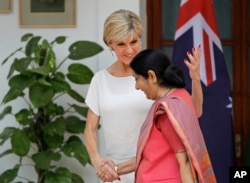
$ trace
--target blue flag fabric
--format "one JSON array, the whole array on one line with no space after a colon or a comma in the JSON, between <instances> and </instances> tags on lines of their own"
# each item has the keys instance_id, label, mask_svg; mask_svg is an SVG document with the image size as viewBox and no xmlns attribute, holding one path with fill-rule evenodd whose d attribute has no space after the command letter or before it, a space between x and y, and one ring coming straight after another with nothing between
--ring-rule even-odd
<instances>
[{"instance_id":1,"label":"blue flag fabric","mask_svg":"<svg viewBox=\"0 0 250 183\"><path fill-rule=\"evenodd\" d=\"M175 37L175 40L173 56L173 64L181 68L184 72L187 86L187 90L191 93L191 81L188 70L184 62L184 58L187 58L187 51L192 52L192 48L196 47L200 44L202 49L201 60L201 79L204 98L203 107L203 113L199 121L210 156L216 177L218 183L229 183L229 173L230 167L235 165L234 136L232 118L232 103L230 95L231 88L230 84L230 80L226 65L220 40L218 34L217 26L213 6L213 2L210 0L182 0L181 2Z\"/></svg>"}]
</instances>

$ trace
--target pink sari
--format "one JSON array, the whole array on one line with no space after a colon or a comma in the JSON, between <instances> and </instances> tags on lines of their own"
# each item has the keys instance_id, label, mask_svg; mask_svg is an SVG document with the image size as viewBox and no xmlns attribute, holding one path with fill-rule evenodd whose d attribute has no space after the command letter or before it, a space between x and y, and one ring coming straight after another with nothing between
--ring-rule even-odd
<instances>
[{"instance_id":1,"label":"pink sari","mask_svg":"<svg viewBox=\"0 0 250 183\"><path fill-rule=\"evenodd\" d=\"M191 103L190 97L185 90L181 89L177 89L171 93L171 94L160 99L155 102L151 108L147 117L142 127L138 142L137 155L137 161L136 166L138 166L142 157L141 156L144 147L147 142L154 120L155 115L157 115L157 110L160 108L164 110L168 116L170 121L183 143L190 160L192 166L193 172L194 182L201 183L215 183L216 180L209 156L199 124L198 120L193 107Z\"/></svg>"}]
</instances>

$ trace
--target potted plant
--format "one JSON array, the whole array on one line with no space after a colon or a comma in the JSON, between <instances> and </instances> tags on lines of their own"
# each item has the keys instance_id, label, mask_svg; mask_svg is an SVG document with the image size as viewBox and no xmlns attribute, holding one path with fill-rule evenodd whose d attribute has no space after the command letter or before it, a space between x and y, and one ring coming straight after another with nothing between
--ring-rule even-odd
<instances>
[{"instance_id":1,"label":"potted plant","mask_svg":"<svg viewBox=\"0 0 250 183\"><path fill-rule=\"evenodd\" d=\"M70 171L69 168L60 166L57 163L64 155L69 158L75 158L83 166L90 162L89 156L83 143L79 135L83 133L84 129L87 110L83 96L73 89L72 84L85 85L90 83L93 73L86 65L76 62L68 64L68 70L64 72L60 70L61 66L67 61L78 61L95 55L101 52L103 48L95 42L87 41L77 41L71 44L68 49L69 53L62 61L58 62L54 48L57 45L65 43L66 37L61 35L51 42L44 38L30 33L22 36L21 40L25 45L12 53L2 62L2 66L8 61L12 59L12 61L7 78L9 87L8 91L2 100L3 110L0 114L0 121L7 115L12 115L17 125L5 127L0 134L0 146L9 140L11 144L11 148L1 153L0 158L10 154L15 154L19 160L13 168L7 170L0 175L0 183L8 183L13 181L18 177L23 177L28 183L34 182L24 175L19 175L19 169L26 164L27 157L38 175L35 183L82 183L84 182L80 176L75 173ZM25 105L17 111L13 111L12 106L7 104L21 98L25 101ZM65 103L64 96L73 98L69 102Z\"/></svg>"}]
</instances>

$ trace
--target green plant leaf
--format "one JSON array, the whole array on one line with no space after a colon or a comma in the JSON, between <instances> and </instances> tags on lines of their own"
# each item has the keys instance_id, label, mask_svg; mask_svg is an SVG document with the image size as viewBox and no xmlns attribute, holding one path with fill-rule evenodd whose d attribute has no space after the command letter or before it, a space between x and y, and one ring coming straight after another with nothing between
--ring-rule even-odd
<instances>
[{"instance_id":1,"label":"green plant leaf","mask_svg":"<svg viewBox=\"0 0 250 183\"><path fill-rule=\"evenodd\" d=\"M18 172L18 169L14 169L16 168L12 169L9 169L4 172L0 175L0 182L3 183L9 183L13 181L17 176Z\"/></svg>"},{"instance_id":2,"label":"green plant leaf","mask_svg":"<svg viewBox=\"0 0 250 183\"><path fill-rule=\"evenodd\" d=\"M30 77L26 75L20 74L18 75L16 75L10 78L9 81L9 87L10 85L11 89L14 89L22 91L27 87L28 87L35 83L35 79L34 77Z\"/></svg>"},{"instance_id":3,"label":"green plant leaf","mask_svg":"<svg viewBox=\"0 0 250 183\"><path fill-rule=\"evenodd\" d=\"M70 88L69 82L68 84L66 81L61 79L59 80L55 78L51 80L51 84L56 94L57 93L65 93L70 90L71 86Z\"/></svg>"},{"instance_id":4,"label":"green plant leaf","mask_svg":"<svg viewBox=\"0 0 250 183\"><path fill-rule=\"evenodd\" d=\"M17 114L16 112L15 117L18 122L22 125L27 125L32 124L34 120L32 112L26 109L21 109Z\"/></svg>"},{"instance_id":5,"label":"green plant leaf","mask_svg":"<svg viewBox=\"0 0 250 183\"><path fill-rule=\"evenodd\" d=\"M31 38L27 43L25 48L25 52L28 57L30 57L38 45L39 42L41 38L40 36L35 36Z\"/></svg>"},{"instance_id":6,"label":"green plant leaf","mask_svg":"<svg viewBox=\"0 0 250 183\"><path fill-rule=\"evenodd\" d=\"M22 50L22 47L19 48L13 52L5 59L4 60L2 63L3 66L8 60L8 59L18 52Z\"/></svg>"},{"instance_id":7,"label":"green plant leaf","mask_svg":"<svg viewBox=\"0 0 250 183\"><path fill-rule=\"evenodd\" d=\"M69 96L70 96L77 101L81 103L84 103L85 101L85 100L79 93L72 89L68 91L67 92Z\"/></svg>"},{"instance_id":8,"label":"green plant leaf","mask_svg":"<svg viewBox=\"0 0 250 183\"><path fill-rule=\"evenodd\" d=\"M52 47L52 45L46 40L48 39L43 39L42 44L42 48L49 49L53 48ZM47 50L46 51L47 53Z\"/></svg>"},{"instance_id":9,"label":"green plant leaf","mask_svg":"<svg viewBox=\"0 0 250 183\"><path fill-rule=\"evenodd\" d=\"M50 155L49 155L51 159L51 160L56 161L60 160L62 156L61 155L59 152L56 152L50 151Z\"/></svg>"},{"instance_id":10,"label":"green plant leaf","mask_svg":"<svg viewBox=\"0 0 250 183\"><path fill-rule=\"evenodd\" d=\"M55 115L60 116L64 114L65 112L64 108L63 107L53 103L49 103L51 104L47 105L45 111L47 115L51 115L51 116Z\"/></svg>"},{"instance_id":11,"label":"green plant leaf","mask_svg":"<svg viewBox=\"0 0 250 183\"><path fill-rule=\"evenodd\" d=\"M66 119L66 130L71 133L83 133L83 132L85 128L85 123L87 123L83 120L82 120L75 116L68 116Z\"/></svg>"},{"instance_id":12,"label":"green plant leaf","mask_svg":"<svg viewBox=\"0 0 250 183\"><path fill-rule=\"evenodd\" d=\"M29 57L25 57L23 58L17 59L15 62L13 66L15 69L17 71L22 73L22 72L26 71L26 70L33 60L33 58Z\"/></svg>"},{"instance_id":13,"label":"green plant leaf","mask_svg":"<svg viewBox=\"0 0 250 183\"><path fill-rule=\"evenodd\" d=\"M60 72L56 72L54 75L55 79L63 81L65 81L65 77L66 78L64 74L65 73Z\"/></svg>"},{"instance_id":14,"label":"green plant leaf","mask_svg":"<svg viewBox=\"0 0 250 183\"><path fill-rule=\"evenodd\" d=\"M45 182L43 183L72 183L72 175L70 171L68 169L64 168L60 167L62 168L55 169L57 170L55 172L51 172L47 173L45 177Z\"/></svg>"},{"instance_id":15,"label":"green plant leaf","mask_svg":"<svg viewBox=\"0 0 250 183\"><path fill-rule=\"evenodd\" d=\"M28 40L33 37L33 34L32 33L28 33L24 35L21 37L21 42L24 42Z\"/></svg>"},{"instance_id":16,"label":"green plant leaf","mask_svg":"<svg viewBox=\"0 0 250 183\"><path fill-rule=\"evenodd\" d=\"M45 38L42 43L42 45L43 49L41 51L40 49L40 54L39 54L40 56L42 52L44 55L43 59L42 57L40 58L44 60L42 65L46 67L52 72L55 70L56 66L56 57L54 52L52 48L52 46ZM39 65L41 66L41 61Z\"/></svg>"},{"instance_id":17,"label":"green plant leaf","mask_svg":"<svg viewBox=\"0 0 250 183\"><path fill-rule=\"evenodd\" d=\"M70 142L77 142L82 143L82 141L78 136L74 135L72 135L72 137L71 135L67 141Z\"/></svg>"},{"instance_id":18,"label":"green plant leaf","mask_svg":"<svg viewBox=\"0 0 250 183\"><path fill-rule=\"evenodd\" d=\"M103 51L103 48L98 44L94 42L88 41L78 41L70 45L69 50L70 53L68 57L73 60L78 60L93 56Z\"/></svg>"},{"instance_id":19,"label":"green plant leaf","mask_svg":"<svg viewBox=\"0 0 250 183\"><path fill-rule=\"evenodd\" d=\"M60 158L61 160L61 155L59 153L55 153L51 151L42 151L44 152L40 152L32 155L32 159L35 163L36 168L43 169L49 169L51 161L52 160L56 160L57 162Z\"/></svg>"},{"instance_id":20,"label":"green plant leaf","mask_svg":"<svg viewBox=\"0 0 250 183\"><path fill-rule=\"evenodd\" d=\"M43 78L39 79L37 79L37 83L43 85L44 86L51 87L52 86L50 82L47 81Z\"/></svg>"},{"instance_id":21,"label":"green plant leaf","mask_svg":"<svg viewBox=\"0 0 250 183\"><path fill-rule=\"evenodd\" d=\"M2 103L6 104L7 103L17 98L18 97L23 97L24 95L24 94L21 90L15 89L9 89L9 90L5 96L4 97L2 101Z\"/></svg>"},{"instance_id":22,"label":"green plant leaf","mask_svg":"<svg viewBox=\"0 0 250 183\"><path fill-rule=\"evenodd\" d=\"M90 163L90 158L86 149L86 148L82 142L79 138L75 136L71 136L64 146L63 146L62 150L67 156L76 158L79 162L81 164L84 166L88 163Z\"/></svg>"},{"instance_id":23,"label":"green plant leaf","mask_svg":"<svg viewBox=\"0 0 250 183\"><path fill-rule=\"evenodd\" d=\"M46 53L46 49L42 47L43 46L38 44L35 48L34 46L33 55L32 53L32 58L33 58L35 63L37 64L35 66L34 64L32 68L39 66L43 66L44 64L44 60Z\"/></svg>"},{"instance_id":24,"label":"green plant leaf","mask_svg":"<svg viewBox=\"0 0 250 183\"><path fill-rule=\"evenodd\" d=\"M46 133L52 136L55 134L62 135L63 135L66 129L65 123L65 119L61 117L59 118L57 118L56 121L48 123L49 124L44 125L43 130Z\"/></svg>"},{"instance_id":25,"label":"green plant leaf","mask_svg":"<svg viewBox=\"0 0 250 183\"><path fill-rule=\"evenodd\" d=\"M78 175L74 173L72 173L72 183L84 183L84 180Z\"/></svg>"},{"instance_id":26,"label":"green plant leaf","mask_svg":"<svg viewBox=\"0 0 250 183\"><path fill-rule=\"evenodd\" d=\"M63 135L59 135L55 134L51 135L47 134L44 134L43 137L44 140L48 146L52 149L60 148L61 144L63 143L64 137Z\"/></svg>"},{"instance_id":27,"label":"green plant leaf","mask_svg":"<svg viewBox=\"0 0 250 183\"><path fill-rule=\"evenodd\" d=\"M2 132L0 135L0 139L3 139L0 141L0 145L1 145L12 136L13 132L17 129L13 127L6 127Z\"/></svg>"},{"instance_id":28,"label":"green plant leaf","mask_svg":"<svg viewBox=\"0 0 250 183\"><path fill-rule=\"evenodd\" d=\"M61 106L57 106L56 113L57 115L61 115L65 114L65 111L63 107Z\"/></svg>"},{"instance_id":29,"label":"green plant leaf","mask_svg":"<svg viewBox=\"0 0 250 183\"><path fill-rule=\"evenodd\" d=\"M88 116L87 115L88 107L82 107L75 104L72 105L72 106L75 110L75 111L84 117Z\"/></svg>"},{"instance_id":30,"label":"green plant leaf","mask_svg":"<svg viewBox=\"0 0 250 183\"><path fill-rule=\"evenodd\" d=\"M33 60L32 58L28 57L24 58L19 58L21 59L15 58L13 63L11 65L7 78L10 78L14 72L15 71L17 71L21 73L26 71L26 70L30 64Z\"/></svg>"},{"instance_id":31,"label":"green plant leaf","mask_svg":"<svg viewBox=\"0 0 250 183\"><path fill-rule=\"evenodd\" d=\"M37 83L30 87L29 94L29 96L30 100L35 107L41 107L45 106L51 102L53 95L54 97L54 92L52 88L47 86L42 85Z\"/></svg>"},{"instance_id":32,"label":"green plant leaf","mask_svg":"<svg viewBox=\"0 0 250 183\"><path fill-rule=\"evenodd\" d=\"M36 73L39 74L46 76L48 76L50 72L50 69L44 66L39 67L34 69L27 70L30 72Z\"/></svg>"},{"instance_id":33,"label":"green plant leaf","mask_svg":"<svg viewBox=\"0 0 250 183\"><path fill-rule=\"evenodd\" d=\"M50 165L51 160L49 156L49 153L45 152L39 152L41 153L34 154L33 153L32 158L35 163L35 167L41 169L48 169Z\"/></svg>"},{"instance_id":34,"label":"green plant leaf","mask_svg":"<svg viewBox=\"0 0 250 183\"><path fill-rule=\"evenodd\" d=\"M52 49L47 49L47 53L45 59L45 66L49 68L51 72L54 72L56 68L56 58L55 54Z\"/></svg>"},{"instance_id":35,"label":"green plant leaf","mask_svg":"<svg viewBox=\"0 0 250 183\"><path fill-rule=\"evenodd\" d=\"M4 115L11 114L12 110L12 107L10 106L6 106L0 115L0 120L1 120L6 116Z\"/></svg>"},{"instance_id":36,"label":"green plant leaf","mask_svg":"<svg viewBox=\"0 0 250 183\"><path fill-rule=\"evenodd\" d=\"M58 108L62 109L61 108L60 106L57 106L57 104L55 104L51 102L51 103L48 104L45 109L45 113L48 115L52 115L50 116L57 114Z\"/></svg>"},{"instance_id":37,"label":"green plant leaf","mask_svg":"<svg viewBox=\"0 0 250 183\"><path fill-rule=\"evenodd\" d=\"M24 131L16 129L13 133L11 137L11 143L13 151L13 152L19 156L23 156L27 155L28 151L29 153L30 145L30 141L27 135Z\"/></svg>"},{"instance_id":38,"label":"green plant leaf","mask_svg":"<svg viewBox=\"0 0 250 183\"><path fill-rule=\"evenodd\" d=\"M58 38L57 36L55 40L51 42L51 44L58 43L56 44L60 44L64 43L67 37L65 36L58 36Z\"/></svg>"},{"instance_id":39,"label":"green plant leaf","mask_svg":"<svg viewBox=\"0 0 250 183\"><path fill-rule=\"evenodd\" d=\"M66 75L71 82L78 84L89 84L94 74L93 73L88 67L82 64L71 64L68 68L68 74Z\"/></svg>"}]
</instances>

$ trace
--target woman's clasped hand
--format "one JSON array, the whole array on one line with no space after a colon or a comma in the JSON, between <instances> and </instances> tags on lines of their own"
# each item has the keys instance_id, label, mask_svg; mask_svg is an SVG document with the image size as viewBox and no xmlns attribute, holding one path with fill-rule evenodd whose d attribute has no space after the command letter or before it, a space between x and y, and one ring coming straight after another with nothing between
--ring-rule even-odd
<instances>
[{"instance_id":1,"label":"woman's clasped hand","mask_svg":"<svg viewBox=\"0 0 250 183\"><path fill-rule=\"evenodd\" d=\"M120 178L117 172L117 170L115 170L116 164L111 160L107 159L103 159L101 163L100 162L100 167L97 168L97 173L96 173L99 178L104 182L111 182L115 180L120 180Z\"/></svg>"}]
</instances>

